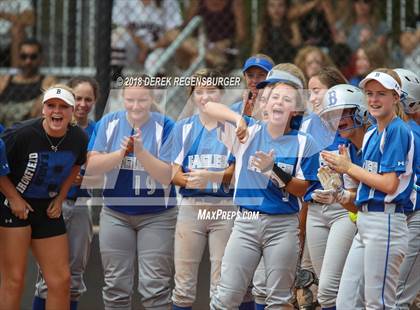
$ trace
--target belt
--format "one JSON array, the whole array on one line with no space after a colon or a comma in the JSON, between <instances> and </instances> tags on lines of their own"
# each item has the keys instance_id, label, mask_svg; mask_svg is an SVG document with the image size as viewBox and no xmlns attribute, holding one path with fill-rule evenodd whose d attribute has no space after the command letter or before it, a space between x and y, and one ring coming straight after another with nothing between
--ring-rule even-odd
<instances>
[{"instance_id":1,"label":"belt","mask_svg":"<svg viewBox=\"0 0 420 310\"><path fill-rule=\"evenodd\" d=\"M185 196L181 199L184 200L192 200L197 203L208 204L216 204L214 203L225 205L233 205L233 198L231 197L224 197L210 196L206 196L198 197L200 196L185 197Z\"/></svg>"},{"instance_id":2,"label":"belt","mask_svg":"<svg viewBox=\"0 0 420 310\"><path fill-rule=\"evenodd\" d=\"M404 208L402 205L398 205L394 203L375 204L371 203L365 203L359 207L359 210L363 212L383 212L389 214L400 213L404 213Z\"/></svg>"}]
</instances>

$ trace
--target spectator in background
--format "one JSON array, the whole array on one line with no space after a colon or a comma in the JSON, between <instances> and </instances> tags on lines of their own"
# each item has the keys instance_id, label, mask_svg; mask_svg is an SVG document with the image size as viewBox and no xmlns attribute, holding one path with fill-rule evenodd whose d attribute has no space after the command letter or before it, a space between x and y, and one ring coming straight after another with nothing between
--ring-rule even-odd
<instances>
[{"instance_id":1,"label":"spectator in background","mask_svg":"<svg viewBox=\"0 0 420 310\"><path fill-rule=\"evenodd\" d=\"M28 118L40 115L42 106L40 102L42 91L55 83L55 79L51 76L45 76L40 73L40 67L42 63L42 46L36 39L27 39L20 44L19 51L19 72L15 75L6 75L0 77L0 122L8 127L15 122L24 120Z\"/></svg>"},{"instance_id":2,"label":"spectator in background","mask_svg":"<svg viewBox=\"0 0 420 310\"><path fill-rule=\"evenodd\" d=\"M31 0L1 0L0 3L0 67L10 67L8 66L16 67L19 62L19 46L26 36L26 32L27 28L33 26L35 21L35 17Z\"/></svg>"},{"instance_id":3,"label":"spectator in background","mask_svg":"<svg viewBox=\"0 0 420 310\"><path fill-rule=\"evenodd\" d=\"M119 76L121 69L125 66L135 70L145 65L146 70L150 70L155 64L156 61L162 53L164 47L167 47L176 36L176 28L181 26L182 22L181 12L178 1L166 0L115 0L114 2L112 19L113 25L112 35L111 39L112 51L111 61Z\"/></svg>"},{"instance_id":4,"label":"spectator in background","mask_svg":"<svg viewBox=\"0 0 420 310\"><path fill-rule=\"evenodd\" d=\"M235 57L238 52L237 50L246 37L244 5L242 0L192 0L187 13L187 22L193 17L198 15L203 18L206 31L207 41L207 45L206 62L209 67L216 68L223 72L230 71L235 65Z\"/></svg>"},{"instance_id":5,"label":"spectator in background","mask_svg":"<svg viewBox=\"0 0 420 310\"><path fill-rule=\"evenodd\" d=\"M420 27L417 27L417 31L415 28L406 28L401 34L399 39L400 43L400 46L402 54L402 66L405 68L418 73L420 72Z\"/></svg>"},{"instance_id":6,"label":"spectator in background","mask_svg":"<svg viewBox=\"0 0 420 310\"><path fill-rule=\"evenodd\" d=\"M313 76L317 74L322 67L328 66L332 66L333 64L329 56L324 53L321 49L315 46L307 46L300 49L297 54L295 58L294 63L304 72L305 76L308 80Z\"/></svg>"},{"instance_id":7,"label":"spectator in background","mask_svg":"<svg viewBox=\"0 0 420 310\"><path fill-rule=\"evenodd\" d=\"M249 116L253 116L254 109L258 94L257 85L266 79L268 72L273 68L274 64L273 60L268 56L264 54L255 54L246 60L243 66L242 71L246 85L241 100L232 104L229 108L239 114Z\"/></svg>"},{"instance_id":8,"label":"spectator in background","mask_svg":"<svg viewBox=\"0 0 420 310\"><path fill-rule=\"evenodd\" d=\"M313 0L311 1L299 1L289 9L289 20L299 20L300 34L301 32L304 45L314 45L319 47L330 48L334 42L333 39L335 31L335 19L333 7L330 0Z\"/></svg>"},{"instance_id":9,"label":"spectator in background","mask_svg":"<svg viewBox=\"0 0 420 310\"><path fill-rule=\"evenodd\" d=\"M290 6L290 0L267 0L263 17L258 27L256 35L253 44L253 54L259 53L263 53L271 57L275 63L280 63L291 62L295 56L297 47L301 44L302 40L298 24L297 22L290 22L288 19L288 13Z\"/></svg>"},{"instance_id":10,"label":"spectator in background","mask_svg":"<svg viewBox=\"0 0 420 310\"><path fill-rule=\"evenodd\" d=\"M375 41L384 47L385 47L387 33L389 31L385 22L380 20L378 13L379 5L377 5L380 1L370 0L355 0L353 3L352 9L345 19L336 22L337 31L336 42L347 43L354 52L364 43Z\"/></svg>"},{"instance_id":11,"label":"spectator in background","mask_svg":"<svg viewBox=\"0 0 420 310\"><path fill-rule=\"evenodd\" d=\"M387 55L384 50L382 46L377 43L372 43L368 44L365 44L357 50L355 60L355 76L352 77L349 82L350 84L358 87L361 80L369 73L376 68L381 68L387 66Z\"/></svg>"}]
</instances>

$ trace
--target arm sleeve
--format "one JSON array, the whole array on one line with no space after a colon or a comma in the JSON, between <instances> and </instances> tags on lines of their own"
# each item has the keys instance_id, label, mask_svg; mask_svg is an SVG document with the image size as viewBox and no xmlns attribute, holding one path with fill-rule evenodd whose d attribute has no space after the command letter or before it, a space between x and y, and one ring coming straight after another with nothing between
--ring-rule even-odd
<instances>
[{"instance_id":1,"label":"arm sleeve","mask_svg":"<svg viewBox=\"0 0 420 310\"><path fill-rule=\"evenodd\" d=\"M255 136L256 132L261 129L261 125L252 118L246 117L244 119L248 126L248 131L249 137L245 144L241 144L239 140L236 135L236 124L230 122L218 123L218 137L221 142L225 145L234 157L236 157L240 148L248 146Z\"/></svg>"},{"instance_id":2,"label":"arm sleeve","mask_svg":"<svg viewBox=\"0 0 420 310\"><path fill-rule=\"evenodd\" d=\"M319 167L319 154L317 151L317 144L310 135L306 135L306 140L307 141L303 142L301 137L299 140L299 143L305 143L304 144L304 149L303 154L299 154L295 177L302 180L314 181L318 181L317 175L317 171Z\"/></svg>"},{"instance_id":3,"label":"arm sleeve","mask_svg":"<svg viewBox=\"0 0 420 310\"><path fill-rule=\"evenodd\" d=\"M410 152L411 139L411 135L410 131L403 126L397 126L388 129L382 137L381 142L381 148L382 156L379 165L379 173L400 172L402 173L406 171L406 164L409 152Z\"/></svg>"},{"instance_id":4,"label":"arm sleeve","mask_svg":"<svg viewBox=\"0 0 420 310\"><path fill-rule=\"evenodd\" d=\"M172 154L172 143L173 145L175 123L170 119L169 118L165 118L164 129L163 131L162 144L159 154L159 159L166 162L170 163L173 161Z\"/></svg>"},{"instance_id":5,"label":"arm sleeve","mask_svg":"<svg viewBox=\"0 0 420 310\"><path fill-rule=\"evenodd\" d=\"M97 122L94 130L89 141L88 147L88 151L105 152L107 151L106 127L106 123L105 119L100 120L102 121Z\"/></svg>"}]
</instances>

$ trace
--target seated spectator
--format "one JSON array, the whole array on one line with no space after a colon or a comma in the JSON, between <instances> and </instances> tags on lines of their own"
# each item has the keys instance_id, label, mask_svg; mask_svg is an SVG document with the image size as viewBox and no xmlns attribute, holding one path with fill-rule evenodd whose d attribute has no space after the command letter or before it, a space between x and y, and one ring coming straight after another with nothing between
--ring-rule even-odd
<instances>
[{"instance_id":1,"label":"seated spectator","mask_svg":"<svg viewBox=\"0 0 420 310\"><path fill-rule=\"evenodd\" d=\"M322 67L328 66L332 66L333 64L329 56L324 53L320 48L313 46L307 46L300 49L297 54L295 58L294 62L304 73L308 81L312 76L317 74Z\"/></svg>"},{"instance_id":2,"label":"seated spectator","mask_svg":"<svg viewBox=\"0 0 420 310\"><path fill-rule=\"evenodd\" d=\"M271 57L275 63L279 63L292 62L296 53L296 48L300 45L302 40L297 21L291 23L288 19L288 11L290 7L290 0L267 0L264 14L257 30L253 45L253 54L262 53Z\"/></svg>"},{"instance_id":3,"label":"seated spectator","mask_svg":"<svg viewBox=\"0 0 420 310\"><path fill-rule=\"evenodd\" d=\"M196 15L200 15L203 19L207 38L207 49L206 58L207 66L217 69L224 72L229 71L235 67L235 57L238 52L239 44L243 42L246 36L245 27L245 20L244 5L242 0L192 0L187 13L187 22Z\"/></svg>"},{"instance_id":4,"label":"seated spectator","mask_svg":"<svg viewBox=\"0 0 420 310\"><path fill-rule=\"evenodd\" d=\"M42 46L37 40L31 39L27 39L20 44L19 53L19 72L15 75L6 75L0 77L0 123L3 123L6 128L16 122L40 115L42 107L41 100L42 90L47 88L56 82L52 76L45 76L40 73L40 67L42 63Z\"/></svg>"},{"instance_id":5,"label":"seated spectator","mask_svg":"<svg viewBox=\"0 0 420 310\"><path fill-rule=\"evenodd\" d=\"M400 41L400 45L402 54L402 66L405 68L418 73L420 72L420 27L417 27L417 31L415 28L407 28L401 33L399 41Z\"/></svg>"},{"instance_id":6,"label":"seated spectator","mask_svg":"<svg viewBox=\"0 0 420 310\"><path fill-rule=\"evenodd\" d=\"M337 30L337 42L347 43L354 52L364 43L375 41L384 47L385 47L386 39L389 30L385 22L380 20L378 13L379 5L377 5L380 1L370 0L354 0L351 13L347 15L347 17L337 22L336 26Z\"/></svg>"},{"instance_id":7,"label":"seated spectator","mask_svg":"<svg viewBox=\"0 0 420 310\"><path fill-rule=\"evenodd\" d=\"M112 65L120 70L125 66L135 69L145 66L146 70L150 70L154 63L163 52L163 48L168 46L175 37L173 33L177 27L181 27L182 21L181 12L178 1L166 0L114 0L113 13L112 17L113 27L111 40L112 50ZM149 66L148 62L153 62Z\"/></svg>"},{"instance_id":8,"label":"seated spectator","mask_svg":"<svg viewBox=\"0 0 420 310\"><path fill-rule=\"evenodd\" d=\"M349 82L350 84L358 87L361 80L369 73L376 68L387 67L387 55L385 52L383 47L377 43L365 44L357 50L355 60L355 76L352 77Z\"/></svg>"},{"instance_id":9,"label":"seated spectator","mask_svg":"<svg viewBox=\"0 0 420 310\"><path fill-rule=\"evenodd\" d=\"M19 46L26 37L26 32L27 28L33 26L35 21L35 17L31 0L1 0L0 3L0 67L10 67L8 66L17 67L19 60Z\"/></svg>"},{"instance_id":10,"label":"seated spectator","mask_svg":"<svg viewBox=\"0 0 420 310\"><path fill-rule=\"evenodd\" d=\"M335 20L334 11L330 0L313 0L311 1L299 1L290 8L289 15L289 20L298 20L304 46L305 45L316 45L314 46L329 48L334 43L333 39L335 31Z\"/></svg>"}]
</instances>

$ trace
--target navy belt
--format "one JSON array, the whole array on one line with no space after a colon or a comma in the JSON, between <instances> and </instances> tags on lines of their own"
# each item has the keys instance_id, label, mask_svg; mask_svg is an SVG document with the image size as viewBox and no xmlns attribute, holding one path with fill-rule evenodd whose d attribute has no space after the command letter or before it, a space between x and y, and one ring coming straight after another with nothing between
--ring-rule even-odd
<instances>
[{"instance_id":1,"label":"navy belt","mask_svg":"<svg viewBox=\"0 0 420 310\"><path fill-rule=\"evenodd\" d=\"M389 214L400 213L404 213L404 208L402 205L398 205L394 203L375 204L371 203L365 203L360 206L359 209L362 212L381 212Z\"/></svg>"}]
</instances>

